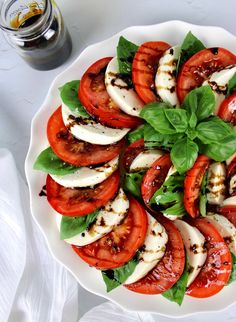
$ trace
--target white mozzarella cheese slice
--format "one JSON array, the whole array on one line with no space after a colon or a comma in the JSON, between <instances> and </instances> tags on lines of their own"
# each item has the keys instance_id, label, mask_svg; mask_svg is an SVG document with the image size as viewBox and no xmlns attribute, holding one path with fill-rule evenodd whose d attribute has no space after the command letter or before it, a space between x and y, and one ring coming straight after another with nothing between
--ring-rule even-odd
<instances>
[{"instance_id":1,"label":"white mozzarella cheese slice","mask_svg":"<svg viewBox=\"0 0 236 322\"><path fill-rule=\"evenodd\" d=\"M178 46L174 46L166 51L160 60L155 79L155 85L157 93L161 98L164 102L171 104L173 106L178 106L179 104L176 91L176 73L177 61L179 57L180 51L180 47Z\"/></svg>"},{"instance_id":2,"label":"white mozzarella cheese slice","mask_svg":"<svg viewBox=\"0 0 236 322\"><path fill-rule=\"evenodd\" d=\"M229 185L229 193L230 195L234 192L236 191L236 174L234 175L230 178Z\"/></svg>"},{"instance_id":3,"label":"white mozzarella cheese slice","mask_svg":"<svg viewBox=\"0 0 236 322\"><path fill-rule=\"evenodd\" d=\"M116 157L102 166L92 168L88 167L83 167L79 168L76 172L70 174L64 175L54 175L50 174L50 175L53 179L55 181L59 184L65 187L73 188L76 187L84 187L93 186L100 183L106 179L118 168L119 158L120 157Z\"/></svg>"},{"instance_id":4,"label":"white mozzarella cheese slice","mask_svg":"<svg viewBox=\"0 0 236 322\"><path fill-rule=\"evenodd\" d=\"M205 247L204 248L205 239L204 237L198 229L181 220L176 220L174 223L180 231L185 247L189 265L189 273L187 285L188 286L193 282L199 273L201 269L204 264L207 257L207 253Z\"/></svg>"},{"instance_id":5,"label":"white mozzarella cheese slice","mask_svg":"<svg viewBox=\"0 0 236 322\"><path fill-rule=\"evenodd\" d=\"M236 256L236 229L232 223L225 217L221 215L217 214L213 214L209 213L211 214L207 214L207 220L215 226L215 227L221 235L225 240L231 252Z\"/></svg>"},{"instance_id":6,"label":"white mozzarella cheese slice","mask_svg":"<svg viewBox=\"0 0 236 322\"><path fill-rule=\"evenodd\" d=\"M206 193L208 203L211 204L217 205L221 205L226 195L226 168L224 164L225 163L217 162L213 162L209 167L208 171L207 180L207 185L206 187L208 192Z\"/></svg>"},{"instance_id":7,"label":"white mozzarella cheese slice","mask_svg":"<svg viewBox=\"0 0 236 322\"><path fill-rule=\"evenodd\" d=\"M228 198L223 201L222 206L232 206L230 205L236 206L236 196L233 196Z\"/></svg>"},{"instance_id":8,"label":"white mozzarella cheese slice","mask_svg":"<svg viewBox=\"0 0 236 322\"><path fill-rule=\"evenodd\" d=\"M62 115L63 121L65 125L69 130L75 138L91 143L91 144L106 145L115 143L119 141L128 133L129 129L123 128L125 129L117 129L106 127L95 121L91 118L87 119L75 117L77 116L62 102Z\"/></svg>"},{"instance_id":9,"label":"white mozzarella cheese slice","mask_svg":"<svg viewBox=\"0 0 236 322\"><path fill-rule=\"evenodd\" d=\"M125 282L125 284L130 284L135 282L139 280L145 276L150 271L155 267L164 255L166 249L166 245L168 241L168 236L164 227L154 218L148 214L148 228L142 251L139 260L139 262L135 268L134 271L128 278Z\"/></svg>"},{"instance_id":10,"label":"white mozzarella cheese slice","mask_svg":"<svg viewBox=\"0 0 236 322\"><path fill-rule=\"evenodd\" d=\"M115 199L111 201L100 211L93 224L92 224L83 232L73 237L63 240L66 242L73 245L82 246L87 245L94 242L110 232L118 225L120 224L125 217L128 211L129 207L129 201L122 189L120 189L118 194ZM57 224L60 231L60 226L62 218L61 214L57 214L56 221L57 219Z\"/></svg>"},{"instance_id":11,"label":"white mozzarella cheese slice","mask_svg":"<svg viewBox=\"0 0 236 322\"><path fill-rule=\"evenodd\" d=\"M222 70L221 71L215 72L210 76L208 80L203 83L203 85L210 85L214 93L216 100L215 112L213 113L217 114L219 110L219 108L221 104L225 98L227 90L227 85L229 81L233 76L236 72L236 66L232 65L233 66L229 66Z\"/></svg>"},{"instance_id":12,"label":"white mozzarella cheese slice","mask_svg":"<svg viewBox=\"0 0 236 322\"><path fill-rule=\"evenodd\" d=\"M117 57L114 57L109 63L106 69L105 76L105 83L107 91L112 100L126 113L134 116L138 116L141 110L144 105L143 101L142 101L134 90L134 89L129 86L121 76L118 65Z\"/></svg>"},{"instance_id":13,"label":"white mozzarella cheese slice","mask_svg":"<svg viewBox=\"0 0 236 322\"><path fill-rule=\"evenodd\" d=\"M163 156L163 152L161 150L153 149L149 149L151 150L146 150L138 154L131 164L130 167L130 172L140 171L141 170L145 170L151 167L151 166L156 160L162 156Z\"/></svg>"}]
</instances>

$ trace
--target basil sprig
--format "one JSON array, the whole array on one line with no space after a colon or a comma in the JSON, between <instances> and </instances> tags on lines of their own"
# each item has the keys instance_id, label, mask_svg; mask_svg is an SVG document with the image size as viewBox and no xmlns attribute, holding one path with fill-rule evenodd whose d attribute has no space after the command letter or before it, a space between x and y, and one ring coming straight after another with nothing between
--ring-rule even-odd
<instances>
[{"instance_id":1,"label":"basil sprig","mask_svg":"<svg viewBox=\"0 0 236 322\"><path fill-rule=\"evenodd\" d=\"M185 268L183 273L177 282L168 290L162 293L162 296L173 302L175 302L179 305L181 305L183 301L187 286L188 279L189 273L189 266L187 258L186 257Z\"/></svg>"},{"instance_id":2,"label":"basil sprig","mask_svg":"<svg viewBox=\"0 0 236 322\"><path fill-rule=\"evenodd\" d=\"M179 216L184 214L186 213L183 202L183 191L184 179L184 175L180 175L177 171L171 175L169 177L163 184L154 194L150 201L151 204L157 204L158 206L158 210L163 213L169 215L175 215Z\"/></svg>"},{"instance_id":3,"label":"basil sprig","mask_svg":"<svg viewBox=\"0 0 236 322\"><path fill-rule=\"evenodd\" d=\"M80 116L85 118L89 117L89 115L81 103L78 97L78 90L80 85L80 81L78 80L74 80L65 84L61 87L60 88L60 95L63 102L66 106L68 106L71 111L77 115L75 116Z\"/></svg>"},{"instance_id":4,"label":"basil sprig","mask_svg":"<svg viewBox=\"0 0 236 322\"><path fill-rule=\"evenodd\" d=\"M60 228L60 239L64 240L70 238L79 234L86 230L95 220L100 210L96 210L96 211L85 216L72 217L68 216L62 216L62 218Z\"/></svg>"},{"instance_id":5,"label":"basil sprig","mask_svg":"<svg viewBox=\"0 0 236 322\"><path fill-rule=\"evenodd\" d=\"M145 105L139 115L149 124L149 129L145 124L144 129L144 135L145 145L151 143L151 147L155 146L155 141L162 146L171 149L170 155L172 162L179 173L183 173L192 167L195 162L199 152L204 154L216 161L224 161L230 157L236 150L236 134L232 126L216 116L212 116L215 105L215 97L210 86L202 86L191 91L184 100L182 108L178 109L170 107L168 104L158 102Z\"/></svg>"},{"instance_id":6,"label":"basil sprig","mask_svg":"<svg viewBox=\"0 0 236 322\"><path fill-rule=\"evenodd\" d=\"M141 192L140 190L141 184L145 171L139 171L141 172L126 173L124 179L124 188L135 196L135 197L140 198L141 198Z\"/></svg>"},{"instance_id":7,"label":"basil sprig","mask_svg":"<svg viewBox=\"0 0 236 322\"><path fill-rule=\"evenodd\" d=\"M118 45L117 48L117 55L119 70L120 73L126 75L126 76L130 76L130 80L132 79L131 75L132 71L132 62L135 54L138 48L138 46L129 41L122 36L119 39Z\"/></svg>"},{"instance_id":8,"label":"basil sprig","mask_svg":"<svg viewBox=\"0 0 236 322\"><path fill-rule=\"evenodd\" d=\"M124 283L128 278L134 271L139 261L139 259L140 255L138 251L132 260L131 260L123 266L115 269L103 270L102 271L102 276L105 283L106 284L107 292L111 292L110 291Z\"/></svg>"},{"instance_id":9,"label":"basil sprig","mask_svg":"<svg viewBox=\"0 0 236 322\"><path fill-rule=\"evenodd\" d=\"M39 170L50 174L57 175L65 175L73 173L79 170L79 167L76 167L69 164L63 161L59 158L57 156L53 151L51 147L46 148L48 149L43 150L37 158L35 162L33 167L35 170Z\"/></svg>"},{"instance_id":10,"label":"basil sprig","mask_svg":"<svg viewBox=\"0 0 236 322\"><path fill-rule=\"evenodd\" d=\"M227 283L228 286L229 284L236 280L236 256L232 253L231 252L232 262L232 269L230 277Z\"/></svg>"},{"instance_id":11,"label":"basil sprig","mask_svg":"<svg viewBox=\"0 0 236 322\"><path fill-rule=\"evenodd\" d=\"M192 56L198 52L204 49L205 49L205 47L199 39L197 38L189 31L184 40L182 44L180 49L180 53L179 58L177 64L177 72L178 72L183 64Z\"/></svg>"}]
</instances>

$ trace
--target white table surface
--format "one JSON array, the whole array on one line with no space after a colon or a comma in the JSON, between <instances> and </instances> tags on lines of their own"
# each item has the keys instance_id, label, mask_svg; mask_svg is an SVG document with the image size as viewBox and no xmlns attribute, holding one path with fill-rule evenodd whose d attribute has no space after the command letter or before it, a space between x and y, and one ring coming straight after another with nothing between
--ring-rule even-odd
<instances>
[{"instance_id":1,"label":"white table surface","mask_svg":"<svg viewBox=\"0 0 236 322\"><path fill-rule=\"evenodd\" d=\"M11 150L16 160L18 169L25 179L24 162L30 139L30 123L32 118L41 105L51 83L55 76L66 68L80 53L87 45L106 39L115 33L127 27L134 25L144 25L157 23L169 20L181 20L202 25L217 25L223 27L236 35L236 25L235 18L236 4L235 0L116 0L59 0L57 1L72 37L73 45L72 55L66 63L60 67L51 71L36 71L27 66L8 44L0 32L0 147L5 147ZM180 321L236 321L236 305L225 312L207 315L199 315L197 319L187 318ZM92 307L104 301L104 300L87 292L80 287L80 308L81 315ZM157 317L155 321L170 321L170 319Z\"/></svg>"}]
</instances>

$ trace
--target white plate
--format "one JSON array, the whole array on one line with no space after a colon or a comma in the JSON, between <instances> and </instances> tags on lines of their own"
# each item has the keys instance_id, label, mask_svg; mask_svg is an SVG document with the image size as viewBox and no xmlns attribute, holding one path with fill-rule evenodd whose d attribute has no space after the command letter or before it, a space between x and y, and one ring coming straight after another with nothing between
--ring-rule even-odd
<instances>
[{"instance_id":1,"label":"white plate","mask_svg":"<svg viewBox=\"0 0 236 322\"><path fill-rule=\"evenodd\" d=\"M51 114L60 103L58 88L67 81L80 78L90 64L103 57L110 56L114 56L119 37L122 35L137 44L153 40L161 40L169 43L173 45L180 44L188 31L191 30L208 47L222 46L236 53L236 37L223 29L216 27L211 27L199 26L177 21L171 21L156 25L131 27L124 30L112 37L102 42L93 45L86 48L74 62L71 66L70 66L54 80L49 90L47 97L32 122L31 133L31 141L25 164L25 169L30 191L31 209L33 216L40 227L47 241L49 247L53 256L67 268L84 288L93 293L104 297L116 303L129 310L154 312L169 317L182 317L199 312L208 312L219 311L224 309L236 301L235 283L224 288L220 293L213 297L208 299L196 299L186 296L181 307L176 304L169 301L160 295L143 295L134 293L122 287L120 287L107 294L105 288L100 272L95 269L90 267L85 263L72 251L71 247L60 239L53 211L49 205L45 197L39 197L39 193L45 183L45 174L32 169L33 164L37 156L42 150L48 146L46 134L46 127L48 119Z\"/></svg>"}]
</instances>

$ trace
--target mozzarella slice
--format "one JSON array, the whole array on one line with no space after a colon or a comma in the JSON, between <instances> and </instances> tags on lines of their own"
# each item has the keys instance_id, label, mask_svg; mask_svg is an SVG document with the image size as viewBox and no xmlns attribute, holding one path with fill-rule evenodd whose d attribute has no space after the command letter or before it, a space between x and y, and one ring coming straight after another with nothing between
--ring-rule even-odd
<instances>
[{"instance_id":1,"label":"mozzarella slice","mask_svg":"<svg viewBox=\"0 0 236 322\"><path fill-rule=\"evenodd\" d=\"M210 85L214 93L216 100L215 115L216 113L217 116L220 105L223 101L225 97L227 90L227 85L229 81L233 76L236 72L236 67L235 65L231 65L220 71L216 72L213 73L208 80L203 83L203 85Z\"/></svg>"},{"instance_id":2,"label":"mozzarella slice","mask_svg":"<svg viewBox=\"0 0 236 322\"><path fill-rule=\"evenodd\" d=\"M207 187L208 193L206 194L208 203L211 204L217 205L221 205L224 199L225 199L226 191L226 168L224 164L225 163L217 162L213 162L209 167L208 171L207 180Z\"/></svg>"},{"instance_id":3,"label":"mozzarella slice","mask_svg":"<svg viewBox=\"0 0 236 322\"><path fill-rule=\"evenodd\" d=\"M73 114L71 110L62 102L62 115L63 121L65 125L72 134L75 137L80 140L86 141L92 144L96 144L103 145L112 144L119 141L128 133L129 129L117 129L111 128L104 126L90 118L86 119L80 118Z\"/></svg>"},{"instance_id":4,"label":"mozzarella slice","mask_svg":"<svg viewBox=\"0 0 236 322\"><path fill-rule=\"evenodd\" d=\"M234 175L230 178L229 185L229 193L230 195L234 193L236 190L236 174Z\"/></svg>"},{"instance_id":5,"label":"mozzarella slice","mask_svg":"<svg viewBox=\"0 0 236 322\"><path fill-rule=\"evenodd\" d=\"M201 269L204 264L207 257L207 253L205 247L204 248L205 239L204 237L198 229L181 220L176 220L174 223L180 231L185 247L189 265L189 273L187 285L188 286L193 282L199 273Z\"/></svg>"},{"instance_id":6,"label":"mozzarella slice","mask_svg":"<svg viewBox=\"0 0 236 322\"><path fill-rule=\"evenodd\" d=\"M236 206L236 196L233 196L228 198L223 201L222 206L232 206L230 205Z\"/></svg>"},{"instance_id":7,"label":"mozzarella slice","mask_svg":"<svg viewBox=\"0 0 236 322\"><path fill-rule=\"evenodd\" d=\"M164 102L171 104L173 106L178 106L179 104L176 91L176 73L177 61L179 57L180 51L180 47L178 46L174 46L166 51L159 61L159 65L158 67L156 76L155 81L156 90L158 94Z\"/></svg>"},{"instance_id":8,"label":"mozzarella slice","mask_svg":"<svg viewBox=\"0 0 236 322\"><path fill-rule=\"evenodd\" d=\"M140 171L142 170L146 170L159 158L163 155L163 152L161 150L153 149L149 149L151 150L146 150L138 154L131 164L130 167L130 172Z\"/></svg>"},{"instance_id":9,"label":"mozzarella slice","mask_svg":"<svg viewBox=\"0 0 236 322\"><path fill-rule=\"evenodd\" d=\"M135 268L134 272L131 274L125 282L125 284L130 284L135 282L139 280L145 276L148 272L154 268L164 255L166 249L166 245L168 241L168 236L165 229L158 221L148 214L148 228L142 251L139 260L139 262Z\"/></svg>"},{"instance_id":10,"label":"mozzarella slice","mask_svg":"<svg viewBox=\"0 0 236 322\"><path fill-rule=\"evenodd\" d=\"M89 167L82 167L80 168L75 172L71 174L64 175L58 176L60 175L54 175L50 174L54 181L63 186L72 188L77 187L82 187L93 186L100 183L109 177L118 167L119 158L117 157L104 164L103 166L91 168Z\"/></svg>"},{"instance_id":11,"label":"mozzarella slice","mask_svg":"<svg viewBox=\"0 0 236 322\"><path fill-rule=\"evenodd\" d=\"M208 214L207 216L207 220L215 226L215 227L221 235L225 240L231 252L236 256L236 229L232 223L225 217L217 214Z\"/></svg>"},{"instance_id":12,"label":"mozzarella slice","mask_svg":"<svg viewBox=\"0 0 236 322\"><path fill-rule=\"evenodd\" d=\"M126 113L134 116L138 116L144 104L132 87L131 87L126 83L124 78L120 75L117 57L114 57L109 63L106 69L105 76L105 83L107 91L112 100Z\"/></svg>"},{"instance_id":13,"label":"mozzarella slice","mask_svg":"<svg viewBox=\"0 0 236 322\"><path fill-rule=\"evenodd\" d=\"M121 188L116 198L108 203L105 208L100 211L93 224L92 224L83 232L73 237L63 240L66 242L73 245L82 246L87 245L94 242L110 232L118 225L120 224L125 217L128 211L129 207L129 201L126 196L123 190ZM56 221L57 219L57 224L60 231L60 226L62 218L61 214L57 214Z\"/></svg>"}]
</instances>

